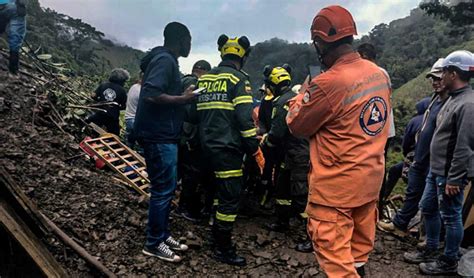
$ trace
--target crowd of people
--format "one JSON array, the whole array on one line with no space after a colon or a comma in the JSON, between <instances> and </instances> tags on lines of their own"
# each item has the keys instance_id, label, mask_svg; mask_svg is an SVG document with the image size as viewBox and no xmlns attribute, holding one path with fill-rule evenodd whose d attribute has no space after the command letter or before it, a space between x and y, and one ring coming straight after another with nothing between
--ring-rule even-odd
<instances>
[{"instance_id":1,"label":"crowd of people","mask_svg":"<svg viewBox=\"0 0 474 278\"><path fill-rule=\"evenodd\" d=\"M374 246L376 227L399 236L407 236L409 224L420 208L426 233L426 241L422 248L404 254L406 262L418 264L422 273L431 275L456 273L463 232L462 216L463 192L474 164L474 93L469 82L474 73L474 55L468 51L458 50L435 62L426 77L432 83L433 95L416 104L417 114L406 127L402 146L405 159L385 173L386 156L390 141L395 135L390 75L376 64L376 51L372 44L365 43L354 49L353 40L357 33L355 21L349 11L339 5L322 8L313 19L310 33L320 67L317 72L312 72L302 84L293 84L292 69L288 64L266 66L262 71L261 97L257 99L250 85L249 77L242 69L253 49L247 36L231 37L222 34L217 40L217 49L222 61L214 68L205 60L195 62L190 75L183 76L179 70L178 57L188 57L191 49L191 33L185 25L173 21L164 28L164 44L149 51L140 64L141 74L127 94L123 86L131 75L121 67L112 71L107 82L102 83L91 96L104 108L86 119L105 127L108 132L120 135L120 110L125 110L125 142L144 156L150 181L150 197L144 254L172 262L181 261L180 253L189 248L171 236L169 222L172 202L179 179L182 183L179 204L174 212L192 222L198 222L207 217L212 228L210 239L216 261L241 267L247 264L245 258L239 255L232 240L233 227L238 215L242 192L253 182L259 204L264 208L270 208L274 199L275 221L266 226L270 230L280 232L288 231L291 217L297 217L306 224L307 240L295 247L300 252L314 252L321 268L330 277L357 277L365 275L364 267ZM10 27L10 72L18 72L18 50L24 35L24 14L22 1L0 0L0 31ZM408 183L403 206L391 220L377 222L380 210L400 176ZM445 235L443 253L439 251L441 233Z\"/></svg>"},{"instance_id":2,"label":"crowd of people","mask_svg":"<svg viewBox=\"0 0 474 278\"><path fill-rule=\"evenodd\" d=\"M181 76L177 57L187 57L191 48L191 33L187 27L177 22L169 23L164 30L164 45L153 49L144 57L140 66L143 74L138 82L131 88L125 105L123 83L129 76L122 68L113 71L108 82L100 85L95 95L98 100L113 102L112 109L106 112L109 125L102 123L110 132L118 134L118 109L126 107L126 143L133 147L138 142L146 161L151 187L146 242L142 253L172 262L179 262L182 258L176 253L188 248L171 236L169 226L169 216L178 178L181 182L180 200L175 212L191 222L198 222L207 216L212 227L211 241L216 261L243 267L247 262L237 251L232 241L233 225L238 215L241 196L249 181L258 182L255 191L262 207L269 207L274 199L275 221L266 226L270 230L281 232L289 230L290 217L298 217L306 222L308 239L295 248L302 252L315 252L318 263L329 277L356 277L365 275L364 267L374 246L376 227L403 237L407 235L408 224L421 207L426 233L426 243L423 248L404 254L406 262L419 264L423 274L448 274L456 271L463 231L461 213L469 163L473 156L474 142L473 124L474 116L474 95L469 83L474 71L474 55L468 51L460 50L438 60L426 76L432 82L433 96L422 100L416 106L417 114L407 125L402 145L405 159L385 173L386 155L390 141L395 135L389 74L376 64L376 51L372 44L364 43L354 50L352 43L357 31L352 15L341 6L328 6L317 14L311 26L311 36L322 70L309 75L302 85L292 86L292 68L287 64L264 67L262 75L261 99L256 99L250 86L249 77L242 69L252 48L247 36L236 37L220 36L217 43L222 61L214 68L205 60L196 62L190 75ZM401 176L408 182L404 205L391 221L376 221L384 202ZM439 254L438 248L442 229L446 235L444 254Z\"/></svg>"}]
</instances>

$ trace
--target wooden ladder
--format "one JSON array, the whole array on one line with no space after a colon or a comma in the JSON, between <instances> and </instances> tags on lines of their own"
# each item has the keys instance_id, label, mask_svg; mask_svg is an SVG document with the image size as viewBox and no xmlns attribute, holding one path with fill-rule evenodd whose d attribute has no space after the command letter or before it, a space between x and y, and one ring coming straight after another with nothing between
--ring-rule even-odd
<instances>
[{"instance_id":1,"label":"wooden ladder","mask_svg":"<svg viewBox=\"0 0 474 278\"><path fill-rule=\"evenodd\" d=\"M115 134L106 133L97 138L89 139L84 141L85 145L91 149L97 157L104 161L108 166L121 176L126 183L135 190L147 198L150 196L149 191L150 182L146 170L146 166L144 158L124 144L120 140Z\"/></svg>"}]
</instances>

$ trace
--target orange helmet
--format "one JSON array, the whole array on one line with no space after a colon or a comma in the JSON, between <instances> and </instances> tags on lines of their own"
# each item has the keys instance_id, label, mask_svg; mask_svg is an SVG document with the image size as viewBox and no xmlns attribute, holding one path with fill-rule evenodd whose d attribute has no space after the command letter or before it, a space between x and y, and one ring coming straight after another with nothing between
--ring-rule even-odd
<instances>
[{"instance_id":1,"label":"orange helmet","mask_svg":"<svg viewBox=\"0 0 474 278\"><path fill-rule=\"evenodd\" d=\"M311 36L313 41L317 36L324 41L330 43L338 40L348 36L357 35L356 26L352 16L349 11L342 7L337 5L333 5L324 8L317 14L313 20L311 28Z\"/></svg>"}]
</instances>

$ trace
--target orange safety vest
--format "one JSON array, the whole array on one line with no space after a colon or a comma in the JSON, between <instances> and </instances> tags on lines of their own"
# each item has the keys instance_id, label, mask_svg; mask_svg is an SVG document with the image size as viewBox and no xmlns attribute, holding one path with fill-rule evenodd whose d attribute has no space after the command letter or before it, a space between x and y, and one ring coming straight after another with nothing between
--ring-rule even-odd
<instances>
[{"instance_id":1,"label":"orange safety vest","mask_svg":"<svg viewBox=\"0 0 474 278\"><path fill-rule=\"evenodd\" d=\"M387 139L389 128L389 114L391 110L390 96L391 92L388 78L377 65L367 60L362 59L358 53L354 52L341 56L329 70L314 78L304 92L293 99L290 103L290 108L287 118L288 127L295 136L310 138L310 148L311 168L308 179L309 185L308 202L332 207L351 208L360 206L377 199L384 175L384 149Z\"/></svg>"}]
</instances>

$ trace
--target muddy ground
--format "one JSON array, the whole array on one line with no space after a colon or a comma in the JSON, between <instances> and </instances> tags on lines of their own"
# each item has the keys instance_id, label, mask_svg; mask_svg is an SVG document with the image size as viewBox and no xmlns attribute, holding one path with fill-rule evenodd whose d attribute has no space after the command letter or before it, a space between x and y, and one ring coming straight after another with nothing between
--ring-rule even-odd
<instances>
[{"instance_id":1,"label":"muddy ground","mask_svg":"<svg viewBox=\"0 0 474 278\"><path fill-rule=\"evenodd\" d=\"M92 255L97 257L112 271L121 276L150 277L174 276L185 277L193 276L272 277L324 277L315 260L314 255L295 252L292 248L304 235L301 222L294 221L291 231L285 234L266 231L262 226L272 220L268 215L244 216L237 219L234 237L238 250L247 258L248 266L241 268L219 264L213 260L206 239L210 229L206 223L193 224L173 215L172 234L187 241L194 248L183 254L184 260L177 264L165 263L157 259L146 257L140 253L145 239L146 206L138 194L113 179L113 173L96 169L82 157L70 159L80 153L77 139L60 131L57 127L41 120L42 111L38 108L36 96L41 94L41 90L31 87L32 82L28 77L13 78L4 71L5 63L0 60L0 112L0 162L45 215L51 219L65 232L72 237ZM366 270L368 277L418 277L417 266L407 264L402 261L403 252L415 248L390 236L378 233L376 245ZM54 256L72 276L79 277L99 276L79 256L52 235L44 240Z\"/></svg>"}]
</instances>

